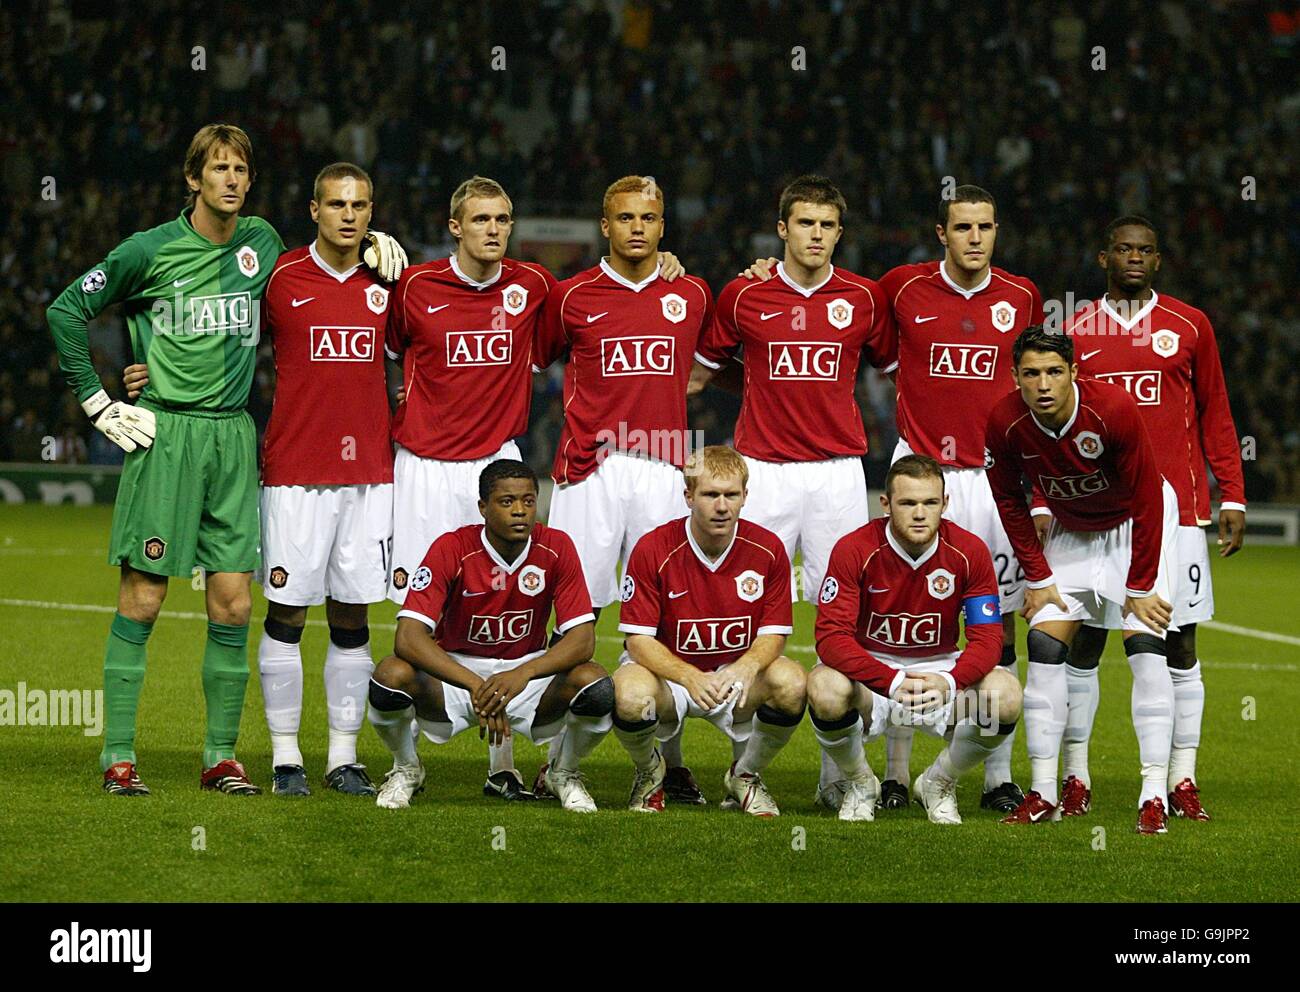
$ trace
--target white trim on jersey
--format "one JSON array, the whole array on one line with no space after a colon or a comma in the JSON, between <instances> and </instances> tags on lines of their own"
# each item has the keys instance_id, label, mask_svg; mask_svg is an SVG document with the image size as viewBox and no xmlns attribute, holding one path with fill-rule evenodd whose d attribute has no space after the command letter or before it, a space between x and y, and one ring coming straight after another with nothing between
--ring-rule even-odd
<instances>
[{"instance_id":1,"label":"white trim on jersey","mask_svg":"<svg viewBox=\"0 0 1300 992\"><path fill-rule=\"evenodd\" d=\"M397 618L406 617L418 620L423 623L429 628L431 633L436 630L436 622L425 615L413 610L403 609L396 614Z\"/></svg>"},{"instance_id":2,"label":"white trim on jersey","mask_svg":"<svg viewBox=\"0 0 1300 992\"><path fill-rule=\"evenodd\" d=\"M657 628L653 628L629 624L620 624L618 628L619 632L655 637L658 632Z\"/></svg>"},{"instance_id":3,"label":"white trim on jersey","mask_svg":"<svg viewBox=\"0 0 1300 992\"><path fill-rule=\"evenodd\" d=\"M309 255L321 270L332 277L341 284L345 282L361 267L359 262L348 269L341 272L329 265L320 255L317 250L315 240L309 245Z\"/></svg>"},{"instance_id":4,"label":"white trim on jersey","mask_svg":"<svg viewBox=\"0 0 1300 992\"><path fill-rule=\"evenodd\" d=\"M1220 505L1220 510L1230 510L1239 511L1245 513L1247 508L1245 504L1228 501L1223 501Z\"/></svg>"},{"instance_id":5,"label":"white trim on jersey","mask_svg":"<svg viewBox=\"0 0 1300 992\"><path fill-rule=\"evenodd\" d=\"M606 257L602 257L600 261L599 266L603 273L617 283L638 293L651 284L660 277L660 267L656 266L655 272L637 284L617 273L609 264Z\"/></svg>"},{"instance_id":6,"label":"white trim on jersey","mask_svg":"<svg viewBox=\"0 0 1300 992\"><path fill-rule=\"evenodd\" d=\"M778 262L776 269L776 274L785 284L806 298L810 298L813 294L828 284L835 272L833 264L828 266L828 274L822 282L812 288L805 288L789 277L785 270L783 262Z\"/></svg>"},{"instance_id":7,"label":"white trim on jersey","mask_svg":"<svg viewBox=\"0 0 1300 992\"><path fill-rule=\"evenodd\" d=\"M498 261L496 272L486 280L481 281L475 280L466 275L458 264L455 253L449 255L450 266L454 274L467 285L476 290L483 290L495 284L502 277L502 266Z\"/></svg>"},{"instance_id":8,"label":"white trim on jersey","mask_svg":"<svg viewBox=\"0 0 1300 992\"><path fill-rule=\"evenodd\" d=\"M1110 306L1107 297L1103 294L1100 301L1100 307L1106 314L1126 331L1130 331L1134 326L1147 317L1157 304L1158 294L1152 289L1152 298L1129 320L1124 320L1114 308Z\"/></svg>"},{"instance_id":9,"label":"white trim on jersey","mask_svg":"<svg viewBox=\"0 0 1300 992\"><path fill-rule=\"evenodd\" d=\"M788 636L793 633L793 626L771 625L759 627L756 632L755 637L771 634L777 635Z\"/></svg>"},{"instance_id":10,"label":"white trim on jersey","mask_svg":"<svg viewBox=\"0 0 1300 992\"><path fill-rule=\"evenodd\" d=\"M939 265L939 273L948 286L968 300L991 285L992 269L991 264L984 280L977 286L968 290L957 284L946 272L946 257Z\"/></svg>"},{"instance_id":11,"label":"white trim on jersey","mask_svg":"<svg viewBox=\"0 0 1300 992\"><path fill-rule=\"evenodd\" d=\"M722 367L721 364L715 363L703 357L699 352L694 352L694 360L707 367L714 370L718 370Z\"/></svg>"},{"instance_id":12,"label":"white trim on jersey","mask_svg":"<svg viewBox=\"0 0 1300 992\"><path fill-rule=\"evenodd\" d=\"M1081 407L1080 393L1076 382L1072 384L1074 403L1074 409L1069 419L1058 431L1054 431L1043 424L1032 410L1028 412L1033 423L1043 432L1056 441L1060 441L1068 432L1076 420Z\"/></svg>"},{"instance_id":13,"label":"white trim on jersey","mask_svg":"<svg viewBox=\"0 0 1300 992\"><path fill-rule=\"evenodd\" d=\"M727 547L716 560L711 561L697 543L690 526L690 516L684 520L686 534L690 547L701 564L711 572L716 572L722 565L728 557L730 552L734 546L738 531L738 524Z\"/></svg>"},{"instance_id":14,"label":"white trim on jersey","mask_svg":"<svg viewBox=\"0 0 1300 992\"><path fill-rule=\"evenodd\" d=\"M492 545L487 536L487 530L485 526L480 532L481 543L493 561L508 574L512 574L521 565L525 562L531 549L531 533L520 555L511 563L507 563Z\"/></svg>"},{"instance_id":15,"label":"white trim on jersey","mask_svg":"<svg viewBox=\"0 0 1300 992\"><path fill-rule=\"evenodd\" d=\"M586 622L592 622L596 619L594 613L590 612L571 619L567 622L555 627L553 633L562 635L571 629Z\"/></svg>"},{"instance_id":16,"label":"white trim on jersey","mask_svg":"<svg viewBox=\"0 0 1300 992\"><path fill-rule=\"evenodd\" d=\"M917 570L929 560L936 553L939 542L937 534L925 551L919 557L914 558L904 550L893 534L891 526L887 524L885 528L887 541L890 546L897 554L899 558L911 567L913 571Z\"/></svg>"}]
</instances>

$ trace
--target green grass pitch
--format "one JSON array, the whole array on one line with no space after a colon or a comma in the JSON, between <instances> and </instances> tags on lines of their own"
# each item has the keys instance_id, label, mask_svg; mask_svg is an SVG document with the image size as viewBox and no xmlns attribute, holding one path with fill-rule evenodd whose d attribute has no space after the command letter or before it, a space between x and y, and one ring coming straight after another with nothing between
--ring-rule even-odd
<instances>
[{"instance_id":1,"label":"green grass pitch","mask_svg":"<svg viewBox=\"0 0 1300 992\"><path fill-rule=\"evenodd\" d=\"M1134 836L1138 751L1129 718L1129 675L1116 637L1101 668L1102 698L1092 748L1094 809L1085 819L1034 828L1007 828L978 808L981 772L966 777L958 794L966 822L959 829L932 826L919 808L880 815L874 824L842 824L812 806L819 754L807 720L766 776L783 816L765 822L717 809L729 746L719 733L699 720L688 726L684 751L711 802L703 809L674 807L654 818L625 811L632 766L616 740L608 737L586 764L599 814L567 815L555 803L507 804L481 796L487 747L470 733L441 748L421 742L428 788L408 811L389 811L320 788L327 739L321 673L326 634L319 609L303 640L307 692L301 740L315 789L311 799L240 798L200 793L202 593L175 581L149 646L150 665L141 702L138 752L153 797L128 802L101 793L97 761L100 741L76 727L0 726L0 848L5 854L0 900L690 900L930 901L969 900L1294 900L1299 889L1294 846L1300 647L1210 628L1199 633L1208 696L1198 777L1213 823L1172 822L1167 837ZM101 659L118 577L105 561L110 508L0 507L0 690L101 688ZM1249 547L1239 557L1213 566L1219 622L1296 637L1300 634L1295 595L1300 549ZM255 592L250 679L239 751L253 778L270 790L270 749L255 668L264 604ZM811 665L812 608L800 605L789 653ZM371 611L375 658L391 648L394 608L387 603ZM360 740L361 758L379 778L389 765L384 748L368 725ZM597 660L612 667L619 651L613 610L601 620ZM544 757L542 750L518 739L517 762L529 780ZM912 772L931 761L939 742L917 735ZM1018 739L1014 771L1027 784L1028 760ZM874 769L883 772L883 742L867 749Z\"/></svg>"}]
</instances>

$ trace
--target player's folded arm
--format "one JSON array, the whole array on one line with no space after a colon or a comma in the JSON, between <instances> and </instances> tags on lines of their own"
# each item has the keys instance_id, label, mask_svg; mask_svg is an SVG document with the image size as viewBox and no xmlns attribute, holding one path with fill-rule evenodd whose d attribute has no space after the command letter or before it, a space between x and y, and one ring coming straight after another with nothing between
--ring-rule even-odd
<instances>
[{"instance_id":1,"label":"player's folded arm","mask_svg":"<svg viewBox=\"0 0 1300 992\"><path fill-rule=\"evenodd\" d=\"M954 692L963 690L979 682L999 664L1001 657L1003 632L997 594L967 597L963 602L966 644L950 673L946 673L952 681Z\"/></svg>"},{"instance_id":2,"label":"player's folded arm","mask_svg":"<svg viewBox=\"0 0 1300 992\"><path fill-rule=\"evenodd\" d=\"M531 680L569 671L581 664L593 660L596 642L594 613L572 619L567 623L555 628L561 637L541 655L525 663Z\"/></svg>"},{"instance_id":3,"label":"player's folded arm","mask_svg":"<svg viewBox=\"0 0 1300 992\"><path fill-rule=\"evenodd\" d=\"M840 672L851 680L861 683L874 692L888 698L892 695L906 675L906 670L892 668L877 659L859 643L853 633L835 629L824 633L819 630L817 645L817 656L822 663Z\"/></svg>"}]
</instances>

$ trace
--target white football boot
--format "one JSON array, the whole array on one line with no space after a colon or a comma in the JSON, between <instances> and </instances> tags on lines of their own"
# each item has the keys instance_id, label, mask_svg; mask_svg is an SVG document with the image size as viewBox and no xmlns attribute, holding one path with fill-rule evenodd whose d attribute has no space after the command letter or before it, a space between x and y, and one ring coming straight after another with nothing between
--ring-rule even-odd
<instances>
[{"instance_id":1,"label":"white football boot","mask_svg":"<svg viewBox=\"0 0 1300 992\"><path fill-rule=\"evenodd\" d=\"M945 780L939 775L931 775L933 765L919 775L913 783L912 794L916 802L925 808L930 821L937 824L961 824L962 820L958 810L956 795L956 781Z\"/></svg>"},{"instance_id":2,"label":"white football boot","mask_svg":"<svg viewBox=\"0 0 1300 992\"><path fill-rule=\"evenodd\" d=\"M380 808L395 809L409 808L412 796L424 790L425 772L421 763L413 766L395 765L387 774L377 794L376 803Z\"/></svg>"},{"instance_id":3,"label":"white football boot","mask_svg":"<svg viewBox=\"0 0 1300 992\"><path fill-rule=\"evenodd\" d=\"M653 754L655 764L648 772L637 769L629 800L629 809L636 812L653 813L663 812L665 799L663 786L667 765L660 751L657 747Z\"/></svg>"},{"instance_id":4,"label":"white football boot","mask_svg":"<svg viewBox=\"0 0 1300 992\"><path fill-rule=\"evenodd\" d=\"M597 807L578 771L558 768L555 763L550 763L544 775L546 787L560 799L564 809L574 812L584 813L597 812Z\"/></svg>"},{"instance_id":5,"label":"white football boot","mask_svg":"<svg viewBox=\"0 0 1300 992\"><path fill-rule=\"evenodd\" d=\"M851 822L874 822L876 804L879 797L880 785L878 778L873 774L863 780L848 780L844 783L846 787L837 817L842 821Z\"/></svg>"},{"instance_id":6,"label":"white football boot","mask_svg":"<svg viewBox=\"0 0 1300 992\"><path fill-rule=\"evenodd\" d=\"M830 812L838 812L841 808L849 787L849 781L842 778L823 785L819 782L814 800L816 806Z\"/></svg>"},{"instance_id":7,"label":"white football boot","mask_svg":"<svg viewBox=\"0 0 1300 992\"><path fill-rule=\"evenodd\" d=\"M757 817L776 817L781 814L778 807L759 775L751 773L736 774L734 762L724 774L724 787L735 805L727 808L737 808L744 812Z\"/></svg>"}]
</instances>

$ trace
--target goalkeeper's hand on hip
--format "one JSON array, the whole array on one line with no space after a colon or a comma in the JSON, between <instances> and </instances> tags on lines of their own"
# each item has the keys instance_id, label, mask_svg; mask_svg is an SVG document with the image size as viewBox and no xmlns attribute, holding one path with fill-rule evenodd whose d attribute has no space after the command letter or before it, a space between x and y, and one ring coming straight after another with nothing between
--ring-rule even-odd
<instances>
[{"instance_id":1,"label":"goalkeeper's hand on hip","mask_svg":"<svg viewBox=\"0 0 1300 992\"><path fill-rule=\"evenodd\" d=\"M91 419L94 426L112 442L128 453L140 448L148 448L152 445L156 432L156 418L152 410L119 401L112 401L102 389L82 402L83 409Z\"/></svg>"}]
</instances>

